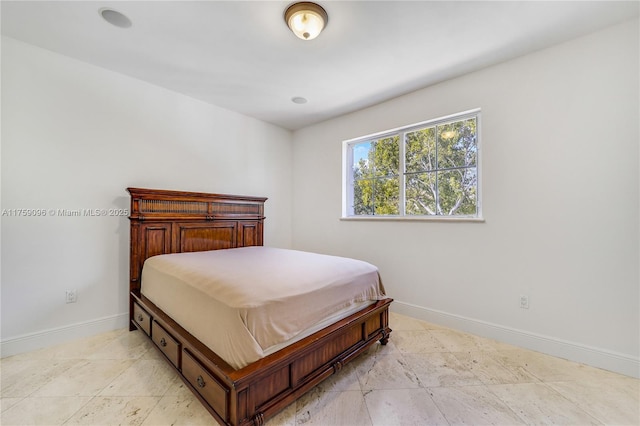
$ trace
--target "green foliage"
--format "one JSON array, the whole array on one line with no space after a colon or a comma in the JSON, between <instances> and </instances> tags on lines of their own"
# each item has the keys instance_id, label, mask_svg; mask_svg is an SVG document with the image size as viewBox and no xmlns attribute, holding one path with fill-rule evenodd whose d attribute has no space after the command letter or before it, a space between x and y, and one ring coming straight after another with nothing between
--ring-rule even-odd
<instances>
[{"instance_id":1,"label":"green foliage","mask_svg":"<svg viewBox=\"0 0 640 426\"><path fill-rule=\"evenodd\" d=\"M475 118L463 120L420 129L406 133L405 142L405 211L407 215L475 215L477 211L477 123ZM354 215L398 215L400 211L400 134L388 137L359 144L361 148L367 150L366 158L362 157L353 165L354 179Z\"/></svg>"},{"instance_id":2,"label":"green foliage","mask_svg":"<svg viewBox=\"0 0 640 426\"><path fill-rule=\"evenodd\" d=\"M354 214L359 215L399 215L399 136L394 136L365 143L370 144L367 159L361 158L354 168Z\"/></svg>"}]
</instances>

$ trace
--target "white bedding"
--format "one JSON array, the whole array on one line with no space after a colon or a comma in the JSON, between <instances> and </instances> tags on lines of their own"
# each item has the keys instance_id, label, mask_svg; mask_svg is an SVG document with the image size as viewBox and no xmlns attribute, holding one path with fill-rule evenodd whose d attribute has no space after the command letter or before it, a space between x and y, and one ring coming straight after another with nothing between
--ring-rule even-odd
<instances>
[{"instance_id":1,"label":"white bedding","mask_svg":"<svg viewBox=\"0 0 640 426\"><path fill-rule=\"evenodd\" d=\"M366 262L347 258L298 251L264 247L246 247L242 248L155 256L146 260L142 272L142 293L167 314L236 369L240 368L359 310L365 306L386 296L376 267Z\"/></svg>"}]
</instances>

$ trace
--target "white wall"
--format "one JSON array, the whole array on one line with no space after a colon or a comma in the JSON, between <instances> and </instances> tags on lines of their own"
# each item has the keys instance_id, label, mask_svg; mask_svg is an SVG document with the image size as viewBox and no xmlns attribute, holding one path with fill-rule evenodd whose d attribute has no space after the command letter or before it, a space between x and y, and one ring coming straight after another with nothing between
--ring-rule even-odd
<instances>
[{"instance_id":1,"label":"white wall","mask_svg":"<svg viewBox=\"0 0 640 426\"><path fill-rule=\"evenodd\" d=\"M192 99L158 87L7 38L2 38L2 209L129 209L128 186L266 196L265 245L289 247L291 243L292 167L291 132L269 124ZM128 272L129 222L127 217L52 217L2 217L2 356L109 328L126 326L128 313ZM78 301L74 304L65 304L65 289L78 289Z\"/></svg>"},{"instance_id":2,"label":"white wall","mask_svg":"<svg viewBox=\"0 0 640 426\"><path fill-rule=\"evenodd\" d=\"M395 310L558 355L637 376L639 348L639 71L638 20L421 90L374 107L294 132L294 248L344 255L368 260L378 265ZM482 182L484 223L341 221L341 141L478 107L482 109ZM519 308L519 295L530 296L530 310Z\"/></svg>"}]
</instances>

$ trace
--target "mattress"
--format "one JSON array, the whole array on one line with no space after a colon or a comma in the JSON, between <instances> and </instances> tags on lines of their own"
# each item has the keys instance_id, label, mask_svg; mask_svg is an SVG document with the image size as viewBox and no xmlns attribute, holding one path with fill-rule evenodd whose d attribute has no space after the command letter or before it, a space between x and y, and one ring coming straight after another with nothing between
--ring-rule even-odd
<instances>
[{"instance_id":1,"label":"mattress","mask_svg":"<svg viewBox=\"0 0 640 426\"><path fill-rule=\"evenodd\" d=\"M377 301L385 298L385 291L375 266L363 261L341 257L261 246L189 253L180 253L154 256L144 261L141 293L233 367L239 369Z\"/></svg>"}]
</instances>

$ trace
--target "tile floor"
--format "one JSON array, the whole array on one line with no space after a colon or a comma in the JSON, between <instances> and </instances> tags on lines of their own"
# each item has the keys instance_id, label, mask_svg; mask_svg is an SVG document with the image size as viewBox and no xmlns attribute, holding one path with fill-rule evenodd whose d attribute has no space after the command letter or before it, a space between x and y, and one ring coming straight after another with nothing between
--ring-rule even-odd
<instances>
[{"instance_id":1,"label":"tile floor","mask_svg":"<svg viewBox=\"0 0 640 426\"><path fill-rule=\"evenodd\" d=\"M391 313L391 342L385 347L378 344L342 370L309 392L270 421L267 425L414 425L495 424L499 425L540 424L586 425L591 424L639 425L640 381L620 375L492 341ZM122 424L133 425L213 425L215 421L168 366L147 338L137 331L118 330L67 344L2 359L0 365L2 425Z\"/></svg>"}]
</instances>

